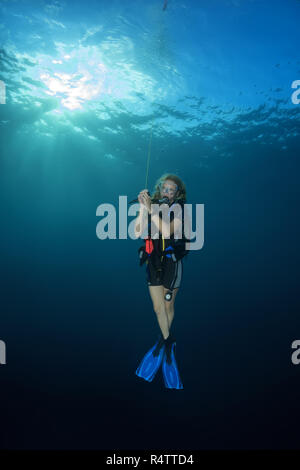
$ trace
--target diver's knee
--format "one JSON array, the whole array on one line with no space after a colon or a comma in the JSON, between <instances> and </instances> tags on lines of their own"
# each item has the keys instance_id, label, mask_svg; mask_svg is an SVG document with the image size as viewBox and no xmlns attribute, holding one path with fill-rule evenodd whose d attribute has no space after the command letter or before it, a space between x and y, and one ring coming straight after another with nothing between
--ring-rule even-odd
<instances>
[{"instance_id":1,"label":"diver's knee","mask_svg":"<svg viewBox=\"0 0 300 470\"><path fill-rule=\"evenodd\" d=\"M156 306L155 305L154 310L157 316L161 316L166 314L166 311L164 306Z\"/></svg>"},{"instance_id":2,"label":"diver's knee","mask_svg":"<svg viewBox=\"0 0 300 470\"><path fill-rule=\"evenodd\" d=\"M174 317L174 309L166 308L166 312L168 319L173 319Z\"/></svg>"},{"instance_id":3,"label":"diver's knee","mask_svg":"<svg viewBox=\"0 0 300 470\"><path fill-rule=\"evenodd\" d=\"M168 319L171 319L171 321L174 317L174 311L167 311L167 315Z\"/></svg>"},{"instance_id":4,"label":"diver's knee","mask_svg":"<svg viewBox=\"0 0 300 470\"><path fill-rule=\"evenodd\" d=\"M165 309L168 314L168 315L173 314L174 314L174 306L172 306L166 302L165 305Z\"/></svg>"}]
</instances>

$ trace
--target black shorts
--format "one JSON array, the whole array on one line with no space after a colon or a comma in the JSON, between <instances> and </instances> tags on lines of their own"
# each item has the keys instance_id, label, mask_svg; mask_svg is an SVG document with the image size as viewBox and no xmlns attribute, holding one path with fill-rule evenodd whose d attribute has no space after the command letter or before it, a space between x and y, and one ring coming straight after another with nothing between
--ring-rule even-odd
<instances>
[{"instance_id":1,"label":"black shorts","mask_svg":"<svg viewBox=\"0 0 300 470\"><path fill-rule=\"evenodd\" d=\"M180 287L183 271L183 266L182 259L178 261L174 262L171 258L165 258L162 264L162 270L158 279L157 278L157 272L152 263L151 258L146 261L146 271L148 286L156 286L163 285L167 289L175 289Z\"/></svg>"}]
</instances>

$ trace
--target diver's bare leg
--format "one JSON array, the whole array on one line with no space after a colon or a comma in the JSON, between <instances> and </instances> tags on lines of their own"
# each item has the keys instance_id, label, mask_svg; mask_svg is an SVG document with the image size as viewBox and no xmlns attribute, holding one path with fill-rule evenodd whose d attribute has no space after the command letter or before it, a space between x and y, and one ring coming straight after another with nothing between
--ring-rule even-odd
<instances>
[{"instance_id":1,"label":"diver's bare leg","mask_svg":"<svg viewBox=\"0 0 300 470\"><path fill-rule=\"evenodd\" d=\"M165 307L168 319L169 329L170 331L174 316L174 304L177 293L179 289L180 288L177 288L173 290L173 293L171 301L168 301L164 300L165 304ZM164 288L164 296L169 290L165 288Z\"/></svg>"},{"instance_id":2,"label":"diver's bare leg","mask_svg":"<svg viewBox=\"0 0 300 470\"><path fill-rule=\"evenodd\" d=\"M162 334L165 340L169 335L169 330L168 317L166 312L164 296L164 288L161 284L160 286L149 286L149 290L150 294L153 304L153 308L156 314L157 318Z\"/></svg>"}]
</instances>

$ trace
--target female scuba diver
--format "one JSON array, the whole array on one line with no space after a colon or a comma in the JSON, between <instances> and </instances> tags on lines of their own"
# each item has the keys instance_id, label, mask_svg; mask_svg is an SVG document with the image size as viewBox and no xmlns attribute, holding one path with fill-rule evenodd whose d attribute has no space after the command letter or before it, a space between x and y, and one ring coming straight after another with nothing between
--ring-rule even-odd
<instances>
[{"instance_id":1,"label":"female scuba diver","mask_svg":"<svg viewBox=\"0 0 300 470\"><path fill-rule=\"evenodd\" d=\"M184 204L186 200L186 189L184 184L178 176L171 174L165 174L156 182L154 194L151 198L146 188L139 193L140 211L135 224L135 235L145 239L145 243L139 250L141 266L145 261L149 292L160 329L159 338L152 348L147 352L136 371L138 376L150 382L152 381L161 365L166 388L183 389L175 357L175 350L176 342L170 331L174 316L174 303L181 282L183 269L182 258L187 254L184 224ZM164 214L160 218L160 212Z\"/></svg>"}]
</instances>

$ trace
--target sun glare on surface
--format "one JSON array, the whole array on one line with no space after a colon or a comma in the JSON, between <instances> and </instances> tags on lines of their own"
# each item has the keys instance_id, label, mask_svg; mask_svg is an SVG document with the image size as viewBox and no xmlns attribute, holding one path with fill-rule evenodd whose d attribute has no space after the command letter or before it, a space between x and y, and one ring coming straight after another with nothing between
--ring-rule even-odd
<instances>
[{"instance_id":1,"label":"sun glare on surface","mask_svg":"<svg viewBox=\"0 0 300 470\"><path fill-rule=\"evenodd\" d=\"M126 109L130 111L145 113L148 105L144 101L142 107L137 105L141 96L149 99L149 104L157 95L161 100L170 90L163 90L157 83L156 79L143 70L140 64L127 55L128 42L121 38L113 42L107 50L106 44L83 46L82 44L69 46L62 43L55 43L57 53L53 55L41 53L34 57L35 68L27 68L28 79L29 83L39 82L40 86L32 88L32 93L42 99L47 95L54 98L57 103L56 110L62 113L66 110L72 111L76 110L99 109L99 103L107 105L112 108L116 105L120 109L119 102L126 101Z\"/></svg>"},{"instance_id":2,"label":"sun glare on surface","mask_svg":"<svg viewBox=\"0 0 300 470\"><path fill-rule=\"evenodd\" d=\"M105 64L95 57L88 60L82 56L83 50L80 55L76 52L69 54L64 54L62 58L50 59L45 56L39 58L39 63L40 69L44 70L38 77L46 87L45 93L59 99L62 106L70 110L82 109L85 102L98 98L104 93L109 93L109 87L107 87L108 77L108 70Z\"/></svg>"}]
</instances>

